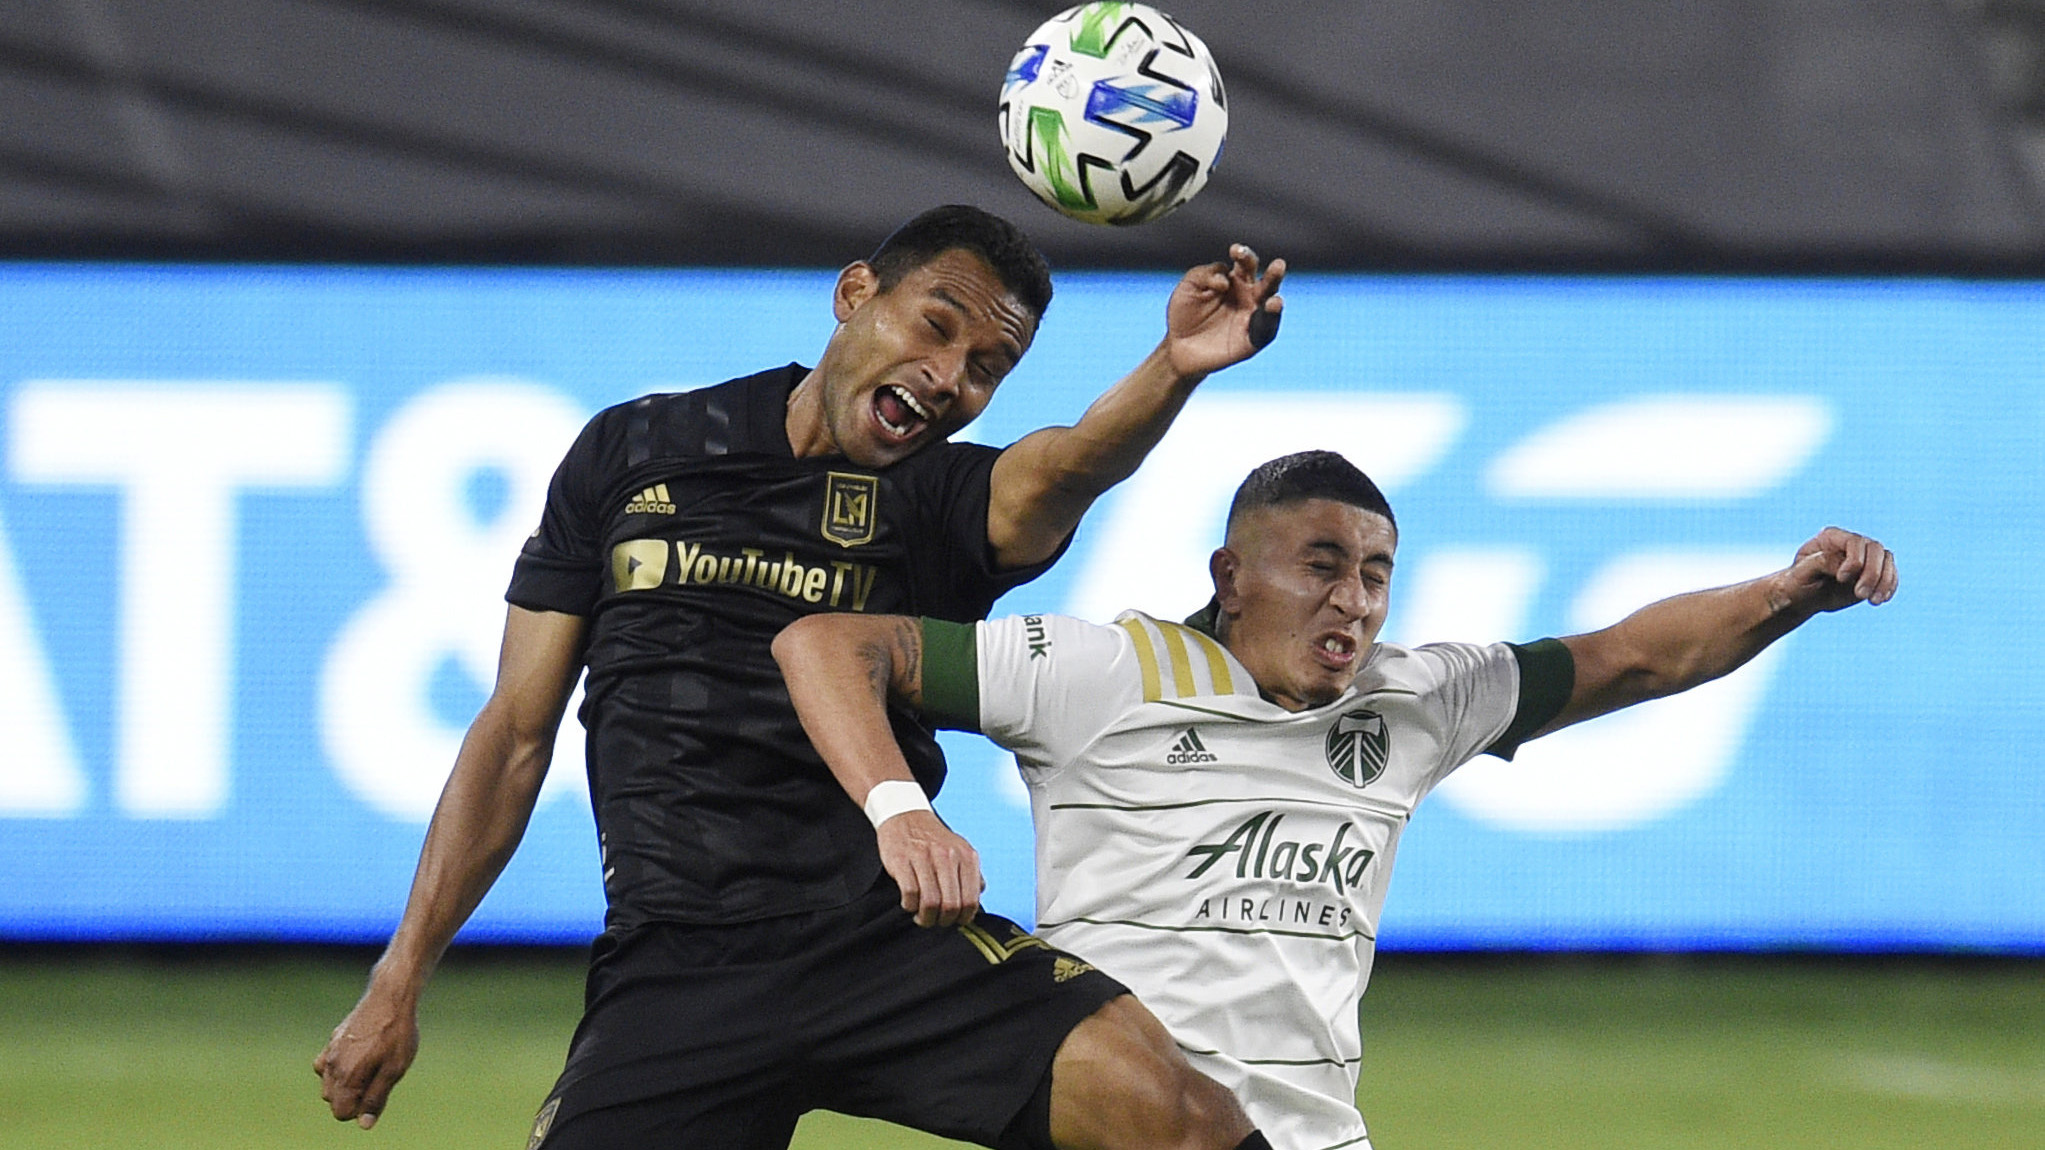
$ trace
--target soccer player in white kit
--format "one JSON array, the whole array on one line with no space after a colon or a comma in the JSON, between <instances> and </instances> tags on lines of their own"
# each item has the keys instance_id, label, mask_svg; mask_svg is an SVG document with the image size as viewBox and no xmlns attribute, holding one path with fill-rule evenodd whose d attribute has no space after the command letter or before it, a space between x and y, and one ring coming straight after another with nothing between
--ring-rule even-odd
<instances>
[{"instance_id":1,"label":"soccer player in white kit","mask_svg":"<svg viewBox=\"0 0 2045 1150\"><path fill-rule=\"evenodd\" d=\"M1183 625L1129 611L1108 627L1045 614L968 624L837 614L799 620L774 645L798 711L824 761L876 825L882 858L919 923L971 932L981 881L973 849L937 819L894 746L886 706L904 702L938 725L977 730L1014 752L1031 795L1037 842L1038 933L1045 942L1117 977L1160 1019L1198 1069L1236 1091L1250 1117L1279 1150L1367 1148L1370 1139L1354 1102L1362 1054L1357 1020L1398 837L1419 801L1454 768L1485 751L1509 758L1525 739L1727 674L1812 615L1894 595L1893 557L1874 540L1829 527L1801 547L1790 567L1743 584L1664 599L1599 632L1528 644L1434 644L1411 649L1373 642L1387 615L1397 536L1391 509L1370 479L1334 452L1306 452L1261 465L1236 493L1224 545L1210 560L1215 600Z\"/></svg>"}]
</instances>

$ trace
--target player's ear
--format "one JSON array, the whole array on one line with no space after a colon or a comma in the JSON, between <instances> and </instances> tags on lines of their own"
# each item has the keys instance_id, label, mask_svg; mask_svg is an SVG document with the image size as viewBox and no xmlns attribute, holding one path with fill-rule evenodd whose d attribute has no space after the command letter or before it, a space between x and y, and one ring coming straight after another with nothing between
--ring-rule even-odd
<instances>
[{"instance_id":1,"label":"player's ear","mask_svg":"<svg viewBox=\"0 0 2045 1150\"><path fill-rule=\"evenodd\" d=\"M1210 557L1209 566L1218 607L1223 614L1234 614L1239 609L1240 595L1236 585L1237 576L1240 570L1240 558L1226 546L1214 550Z\"/></svg>"},{"instance_id":2,"label":"player's ear","mask_svg":"<svg viewBox=\"0 0 2045 1150\"><path fill-rule=\"evenodd\" d=\"M833 308L837 323L846 323L859 306L878 293L879 283L872 267L864 261L856 261L841 270L834 289L833 298Z\"/></svg>"}]
</instances>

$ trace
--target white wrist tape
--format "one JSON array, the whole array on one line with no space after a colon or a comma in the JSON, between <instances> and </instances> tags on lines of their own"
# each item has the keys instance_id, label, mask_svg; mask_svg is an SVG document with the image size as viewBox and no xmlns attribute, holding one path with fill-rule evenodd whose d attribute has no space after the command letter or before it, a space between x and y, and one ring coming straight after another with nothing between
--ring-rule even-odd
<instances>
[{"instance_id":1,"label":"white wrist tape","mask_svg":"<svg viewBox=\"0 0 2045 1150\"><path fill-rule=\"evenodd\" d=\"M864 802L864 811L871 824L877 829L889 818L912 811L933 809L929 800L918 783L905 780L886 780L872 786Z\"/></svg>"}]
</instances>

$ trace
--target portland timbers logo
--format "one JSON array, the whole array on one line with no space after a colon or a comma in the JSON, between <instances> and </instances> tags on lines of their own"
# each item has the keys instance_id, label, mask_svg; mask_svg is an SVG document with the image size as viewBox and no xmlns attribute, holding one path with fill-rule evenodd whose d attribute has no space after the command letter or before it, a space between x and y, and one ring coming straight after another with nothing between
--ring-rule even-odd
<instances>
[{"instance_id":1,"label":"portland timbers logo","mask_svg":"<svg viewBox=\"0 0 2045 1150\"><path fill-rule=\"evenodd\" d=\"M1327 761L1336 775L1357 788L1364 788L1381 776L1386 766L1389 748L1388 732L1383 718L1372 711L1357 710L1344 713L1329 730L1325 743Z\"/></svg>"}]
</instances>

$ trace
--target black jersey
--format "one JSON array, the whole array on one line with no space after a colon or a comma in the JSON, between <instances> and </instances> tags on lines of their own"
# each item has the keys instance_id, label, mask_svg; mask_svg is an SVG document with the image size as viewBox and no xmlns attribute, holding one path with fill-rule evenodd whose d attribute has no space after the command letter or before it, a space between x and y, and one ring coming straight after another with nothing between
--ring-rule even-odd
<instances>
[{"instance_id":1,"label":"black jersey","mask_svg":"<svg viewBox=\"0 0 2045 1150\"><path fill-rule=\"evenodd\" d=\"M801 615L822 611L921 614L959 621L982 619L1000 594L1050 565L997 573L986 536L989 478L997 449L967 444L935 444L884 470L861 468L840 457L796 459L786 436L786 399L808 369L791 365L697 391L644 397L606 410L589 422L553 477L540 528L522 549L506 598L517 606L589 617L585 723L590 791L601 841L609 926L623 928L647 921L730 922L840 905L865 892L881 871L872 828L810 747L769 648L777 632ZM918 780L934 795L945 774L943 755L919 718L897 709L895 732Z\"/></svg>"}]
</instances>

